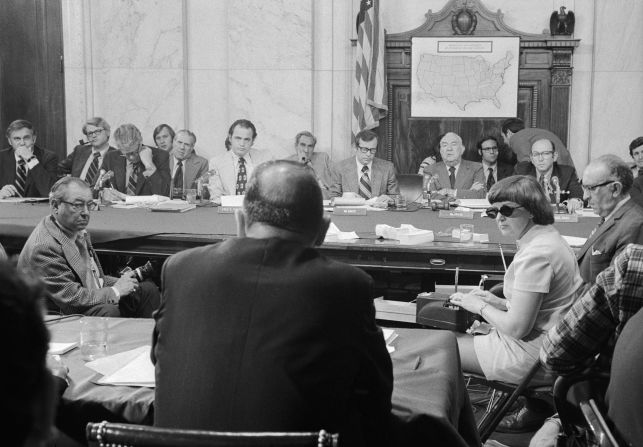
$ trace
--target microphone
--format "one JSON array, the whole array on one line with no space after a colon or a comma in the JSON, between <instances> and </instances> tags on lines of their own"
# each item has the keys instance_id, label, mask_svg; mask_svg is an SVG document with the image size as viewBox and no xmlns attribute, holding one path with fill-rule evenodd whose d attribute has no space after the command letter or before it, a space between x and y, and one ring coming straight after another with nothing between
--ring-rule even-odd
<instances>
[{"instance_id":1,"label":"microphone","mask_svg":"<svg viewBox=\"0 0 643 447\"><path fill-rule=\"evenodd\" d=\"M103 181L104 175L105 177L106 172L103 168L99 171L99 175L94 185L94 190L97 191L99 190Z\"/></svg>"},{"instance_id":2,"label":"microphone","mask_svg":"<svg viewBox=\"0 0 643 447\"><path fill-rule=\"evenodd\" d=\"M557 176L552 176L551 179L551 184L554 186L555 202L557 206L560 202L561 191L560 186L559 180Z\"/></svg>"}]
</instances>

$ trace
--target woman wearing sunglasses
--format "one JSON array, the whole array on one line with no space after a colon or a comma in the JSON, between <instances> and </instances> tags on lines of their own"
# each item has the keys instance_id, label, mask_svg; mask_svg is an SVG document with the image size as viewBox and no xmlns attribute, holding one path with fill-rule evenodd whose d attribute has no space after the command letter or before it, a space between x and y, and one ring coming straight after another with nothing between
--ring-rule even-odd
<instances>
[{"instance_id":1,"label":"woman wearing sunglasses","mask_svg":"<svg viewBox=\"0 0 643 447\"><path fill-rule=\"evenodd\" d=\"M574 252L553 226L554 220L552 205L534 176L513 176L501 180L492 186L487 196L491 206L486 212L487 216L495 219L501 234L515 238L518 250L504 277L504 300L487 291L476 290L467 294L457 293L451 297L451 302L481 316L494 327L488 335L471 336L459 333L458 340L463 370L485 375L487 379L519 383L539 357L539 352L545 333L562 318L576 297L582 282ZM534 380L542 382L547 380L540 371Z\"/></svg>"}]
</instances>

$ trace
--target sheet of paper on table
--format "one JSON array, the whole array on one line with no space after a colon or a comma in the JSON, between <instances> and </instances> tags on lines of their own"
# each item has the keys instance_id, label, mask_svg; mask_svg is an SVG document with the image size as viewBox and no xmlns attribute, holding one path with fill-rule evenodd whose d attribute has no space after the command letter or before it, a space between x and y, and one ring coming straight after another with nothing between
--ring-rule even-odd
<instances>
[{"instance_id":1,"label":"sheet of paper on table","mask_svg":"<svg viewBox=\"0 0 643 447\"><path fill-rule=\"evenodd\" d=\"M9 197L11 198L0 199L0 203L29 203L46 202L49 200L48 197Z\"/></svg>"},{"instance_id":2,"label":"sheet of paper on table","mask_svg":"<svg viewBox=\"0 0 643 447\"><path fill-rule=\"evenodd\" d=\"M151 361L150 356L151 346L147 345L138 348L98 359L91 362L85 363L87 367L104 376L96 383L103 385L155 387L155 379L154 366Z\"/></svg>"},{"instance_id":3,"label":"sheet of paper on table","mask_svg":"<svg viewBox=\"0 0 643 447\"><path fill-rule=\"evenodd\" d=\"M563 239L568 243L570 247L582 247L585 243L587 239L588 238L570 236L562 235Z\"/></svg>"},{"instance_id":4,"label":"sheet of paper on table","mask_svg":"<svg viewBox=\"0 0 643 447\"><path fill-rule=\"evenodd\" d=\"M328 230L326 234L325 241L334 240L335 238L338 240L348 240L359 239L359 237L354 231L350 232L342 232L332 221L329 226Z\"/></svg>"},{"instance_id":5,"label":"sheet of paper on table","mask_svg":"<svg viewBox=\"0 0 643 447\"><path fill-rule=\"evenodd\" d=\"M57 342L49 342L49 346L48 353L52 355L62 355L78 346L78 342L71 342L67 343Z\"/></svg>"},{"instance_id":6,"label":"sheet of paper on table","mask_svg":"<svg viewBox=\"0 0 643 447\"><path fill-rule=\"evenodd\" d=\"M490 207L490 202L486 199L458 199L457 202L460 207L464 207L479 210L483 209L485 210Z\"/></svg>"},{"instance_id":7,"label":"sheet of paper on table","mask_svg":"<svg viewBox=\"0 0 643 447\"><path fill-rule=\"evenodd\" d=\"M222 195L221 198L221 206L224 207L239 207L239 208L243 206L243 202L245 195Z\"/></svg>"},{"instance_id":8,"label":"sheet of paper on table","mask_svg":"<svg viewBox=\"0 0 643 447\"><path fill-rule=\"evenodd\" d=\"M401 245L413 245L434 241L434 235L432 231L420 229L408 224L403 224L398 228L383 224L377 224L375 228L376 236L387 239L398 240Z\"/></svg>"},{"instance_id":9,"label":"sheet of paper on table","mask_svg":"<svg viewBox=\"0 0 643 447\"><path fill-rule=\"evenodd\" d=\"M393 347L389 344L396 339L398 335L393 329L386 328L382 328L382 331L383 335L387 348L388 352L391 353L395 351L394 345Z\"/></svg>"}]
</instances>

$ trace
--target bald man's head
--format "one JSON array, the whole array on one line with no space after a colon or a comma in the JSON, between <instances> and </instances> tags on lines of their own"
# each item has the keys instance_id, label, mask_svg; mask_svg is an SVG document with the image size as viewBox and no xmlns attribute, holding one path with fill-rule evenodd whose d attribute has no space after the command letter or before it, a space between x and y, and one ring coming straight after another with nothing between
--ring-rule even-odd
<instances>
[{"instance_id":1,"label":"bald man's head","mask_svg":"<svg viewBox=\"0 0 643 447\"><path fill-rule=\"evenodd\" d=\"M322 195L317 181L310 171L300 164L295 162L281 160L263 163L257 167L249 181L244 201L244 210L248 227L259 223L301 235L309 236L314 239L319 233L323 219Z\"/></svg>"}]
</instances>

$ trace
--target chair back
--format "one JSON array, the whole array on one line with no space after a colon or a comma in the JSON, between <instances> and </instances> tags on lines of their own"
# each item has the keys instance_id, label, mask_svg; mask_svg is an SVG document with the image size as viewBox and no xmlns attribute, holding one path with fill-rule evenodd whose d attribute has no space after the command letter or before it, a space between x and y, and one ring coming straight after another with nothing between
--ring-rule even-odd
<instances>
[{"instance_id":1,"label":"chair back","mask_svg":"<svg viewBox=\"0 0 643 447\"><path fill-rule=\"evenodd\" d=\"M316 432L227 432L163 428L130 424L110 423L105 421L98 423L89 423L86 428L86 436L90 446L110 447L115 444L121 447L206 447L233 447L242 446L251 447L256 446L266 447L270 446L279 447L336 447L338 443L338 434L330 434L323 430Z\"/></svg>"},{"instance_id":2,"label":"chair back","mask_svg":"<svg viewBox=\"0 0 643 447\"><path fill-rule=\"evenodd\" d=\"M407 203L420 202L423 196L423 176L419 174L397 174L397 178L400 194L406 198Z\"/></svg>"}]
</instances>

